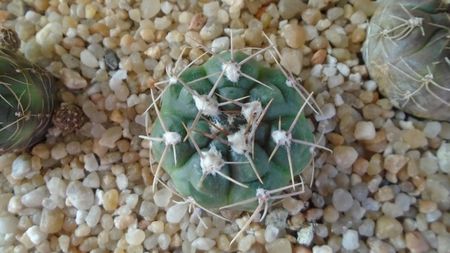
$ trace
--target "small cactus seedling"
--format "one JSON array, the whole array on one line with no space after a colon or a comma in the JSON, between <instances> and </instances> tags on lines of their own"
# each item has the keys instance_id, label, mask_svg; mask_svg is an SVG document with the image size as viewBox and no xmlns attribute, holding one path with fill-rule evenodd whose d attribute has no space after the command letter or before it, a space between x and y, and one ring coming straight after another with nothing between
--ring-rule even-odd
<instances>
[{"instance_id":1,"label":"small cactus seedling","mask_svg":"<svg viewBox=\"0 0 450 253\"><path fill-rule=\"evenodd\" d=\"M31 63L21 54L17 51L20 45L20 41L14 31L2 27L0 30L0 153L10 151L20 150L28 147L34 144L42 138L51 120L51 116L54 106L54 94L53 79L51 75L43 69L38 66Z\"/></svg>"},{"instance_id":2,"label":"small cactus seedling","mask_svg":"<svg viewBox=\"0 0 450 253\"><path fill-rule=\"evenodd\" d=\"M268 47L260 49L253 53L248 54L232 49L214 55L202 65L194 66L194 61L177 73L179 58L174 67L170 68L169 79L159 83L167 85L161 91L162 95L157 96L151 91L151 102L150 107L157 117L148 136L140 136L150 142L150 156L158 162L155 174L154 187L160 181L159 176L162 168L169 175L175 188L188 202L178 203L194 205L204 210L217 210L227 208L242 210L255 210L251 220L264 209L263 219L272 200L301 193L297 188L304 183L296 183L296 178L311 161L313 149L322 147L314 143L313 125L306 119L303 112L307 105L312 105L312 95L305 96L296 79L278 64L280 69L268 67L254 59L268 49L275 58L280 54L271 42ZM295 189L293 193L282 194L287 189Z\"/></svg>"},{"instance_id":3,"label":"small cactus seedling","mask_svg":"<svg viewBox=\"0 0 450 253\"><path fill-rule=\"evenodd\" d=\"M366 41L363 50L363 55L371 77L377 82L381 92L391 100L394 106L398 107L416 116L437 120L450 120L450 14L450 6L447 2L439 0L384 0L379 2L379 7L370 22Z\"/></svg>"}]
</instances>

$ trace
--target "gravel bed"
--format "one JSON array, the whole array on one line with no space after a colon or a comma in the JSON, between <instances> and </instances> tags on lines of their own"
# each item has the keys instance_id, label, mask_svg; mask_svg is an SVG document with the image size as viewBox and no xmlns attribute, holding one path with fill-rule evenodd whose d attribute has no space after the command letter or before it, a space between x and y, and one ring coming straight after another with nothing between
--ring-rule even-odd
<instances>
[{"instance_id":1,"label":"gravel bed","mask_svg":"<svg viewBox=\"0 0 450 253\"><path fill-rule=\"evenodd\" d=\"M377 253L400 252L450 252L450 123L421 120L398 111L378 92L376 83L370 79L359 52L366 35L367 23L377 5L369 0L298 0L262 1L226 0L222 1L154 0L133 1L129 0L12 0L0 2L0 22L5 26L15 28L22 42L20 49L28 59L45 67L58 78L58 100L79 105L88 119L77 133L64 134L56 128L50 129L46 140L25 153L8 153L0 156L0 252L116 252L250 252L289 253L368 252ZM143 115L150 102L150 90L156 82L165 78L165 68L175 62L185 46L192 47L184 51L183 65L203 54L203 46L217 52L230 48L230 31L235 48L268 46L263 30L281 52L280 64L303 80L304 87L312 93L323 113L315 118L318 130L325 135L321 142L334 152L317 150L314 165L302 174L308 182L314 176L314 181L301 196L287 198L272 207L263 222L253 222L231 247L229 242L249 218L248 213L227 213L234 221L229 223L208 214L188 210L189 204L161 185L153 192L152 185L153 176L149 162L149 143L139 138L149 127ZM260 60L275 64L268 51Z\"/></svg>"}]
</instances>

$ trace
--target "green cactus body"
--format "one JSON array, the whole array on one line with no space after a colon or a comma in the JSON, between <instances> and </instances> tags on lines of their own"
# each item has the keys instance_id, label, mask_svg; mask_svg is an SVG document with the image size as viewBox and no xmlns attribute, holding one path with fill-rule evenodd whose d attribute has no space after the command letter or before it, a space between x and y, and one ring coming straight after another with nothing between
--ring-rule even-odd
<instances>
[{"instance_id":1,"label":"green cactus body","mask_svg":"<svg viewBox=\"0 0 450 253\"><path fill-rule=\"evenodd\" d=\"M52 85L53 79L49 73L25 59L21 54L15 51L13 47L0 46L0 153L8 151L14 151L26 148L34 144L42 138L45 133L50 120L54 105L54 96L55 92Z\"/></svg>"},{"instance_id":2,"label":"green cactus body","mask_svg":"<svg viewBox=\"0 0 450 253\"><path fill-rule=\"evenodd\" d=\"M175 158L173 148L162 141L152 143L153 156L170 176L176 189L186 197L190 196L204 207L214 209L248 199L254 198L258 188L270 190L288 186L291 176L286 147L280 147L269 162L269 157L276 146L272 134L281 128L288 130L300 109L305 102L295 89L287 85L287 79L280 70L266 67L252 59L240 66L241 75L236 83L222 74L223 63L230 62L230 52L224 52L210 58L204 65L187 68L179 78L183 81L168 86L162 97L159 119L155 121L150 138L162 138L166 132L178 133L175 149ZM299 174L311 160L310 146L291 142L289 146L292 162L293 175ZM311 124L303 115L294 122L291 133L292 138L312 143L314 139ZM210 95L218 104L219 112L206 112L199 118L198 97L194 98L193 94L200 97ZM260 103L260 107L267 109L260 123L249 124L243 109L256 104ZM232 182L214 172L205 175L204 168L215 162L221 173L247 186L247 188ZM254 146L241 140L247 135L242 133L256 125L254 135ZM247 58L246 53L234 53L234 61L239 62ZM253 202L235 208L245 210L254 209L257 203ZM260 182L247 157L250 157L263 183ZM193 129L188 140L182 141L188 130ZM245 107L228 101L233 100L246 105ZM259 83L243 76L247 75L259 81ZM192 127L198 116L198 123ZM207 161L201 158L210 157ZM165 158L161 159L165 151ZM201 150L202 156L197 150Z\"/></svg>"},{"instance_id":3,"label":"green cactus body","mask_svg":"<svg viewBox=\"0 0 450 253\"><path fill-rule=\"evenodd\" d=\"M367 37L363 50L363 55L371 77L378 83L380 91L390 99L394 105L416 116L438 120L450 120L450 17L450 6L445 1L433 0L386 0L378 2L379 6L369 25Z\"/></svg>"}]
</instances>

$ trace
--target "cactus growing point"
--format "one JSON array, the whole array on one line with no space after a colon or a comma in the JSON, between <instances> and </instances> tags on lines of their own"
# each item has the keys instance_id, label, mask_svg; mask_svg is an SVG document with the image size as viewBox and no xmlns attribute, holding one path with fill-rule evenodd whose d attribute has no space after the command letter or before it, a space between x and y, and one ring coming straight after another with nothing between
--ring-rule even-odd
<instances>
[{"instance_id":1,"label":"cactus growing point","mask_svg":"<svg viewBox=\"0 0 450 253\"><path fill-rule=\"evenodd\" d=\"M380 91L390 99L394 105L415 116L437 120L443 120L450 121L450 6L447 2L439 0L378 0L379 6L368 26L367 38L362 51L367 66L371 76L378 84Z\"/></svg>"},{"instance_id":2,"label":"cactus growing point","mask_svg":"<svg viewBox=\"0 0 450 253\"><path fill-rule=\"evenodd\" d=\"M53 79L51 75L39 66L31 63L21 54L17 50L20 44L20 41L14 31L6 28L0 28L0 141L0 153L19 150L29 147L39 141L45 133L51 119L51 115L54 107L54 96Z\"/></svg>"}]
</instances>

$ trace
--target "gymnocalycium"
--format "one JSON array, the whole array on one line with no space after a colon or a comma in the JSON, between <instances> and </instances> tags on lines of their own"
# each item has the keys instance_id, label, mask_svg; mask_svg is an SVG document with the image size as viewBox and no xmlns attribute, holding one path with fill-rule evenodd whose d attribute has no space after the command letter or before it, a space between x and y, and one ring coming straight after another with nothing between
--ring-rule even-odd
<instances>
[{"instance_id":1,"label":"gymnocalycium","mask_svg":"<svg viewBox=\"0 0 450 253\"><path fill-rule=\"evenodd\" d=\"M448 1L436 0L378 0L379 6L371 20L367 32L367 38L363 48L363 55L371 77L376 81L381 92L391 100L394 106L398 107L416 116L430 119L450 121L450 5Z\"/></svg>"},{"instance_id":2,"label":"gymnocalycium","mask_svg":"<svg viewBox=\"0 0 450 253\"><path fill-rule=\"evenodd\" d=\"M0 30L0 153L21 150L34 144L40 140L46 132L48 126L51 120L51 116L54 108L54 89L52 76L46 71L40 67L29 62L22 54L18 52L20 41L15 31L2 27Z\"/></svg>"},{"instance_id":3,"label":"gymnocalycium","mask_svg":"<svg viewBox=\"0 0 450 253\"><path fill-rule=\"evenodd\" d=\"M154 188L157 184L162 168L169 175L176 190L186 199L185 203L193 204L209 212L229 208L241 210L255 210L247 225L260 211L264 211L261 220L266 215L270 202L291 195L297 195L302 192L303 182L298 182L297 177L311 161L313 148L324 148L315 143L313 126L304 115L304 110L307 106L317 111L313 105L312 94L308 95L295 78L278 63L280 55L269 39L269 46L248 54L232 49L214 54L203 48L206 52L180 70L181 54L174 66L166 68L168 79L157 83L156 86L164 85L158 96L151 91L152 100L148 110L154 114L156 118L148 136L140 136L150 142L150 156L158 163L155 174ZM254 59L266 51L270 53L279 68L268 67ZM206 54L213 54L202 66L194 64ZM295 189L292 193L282 194L283 190Z\"/></svg>"}]
</instances>

